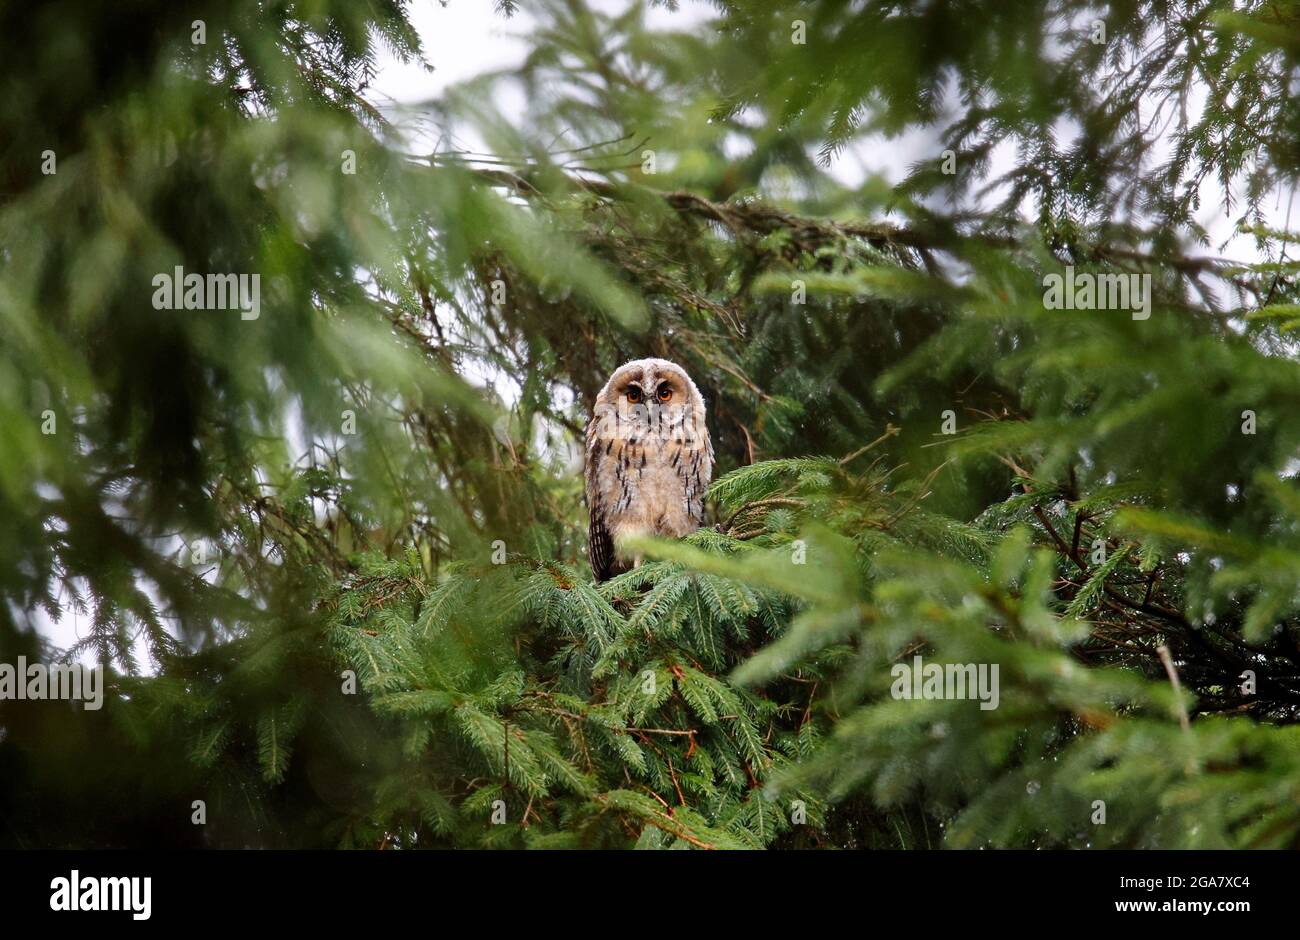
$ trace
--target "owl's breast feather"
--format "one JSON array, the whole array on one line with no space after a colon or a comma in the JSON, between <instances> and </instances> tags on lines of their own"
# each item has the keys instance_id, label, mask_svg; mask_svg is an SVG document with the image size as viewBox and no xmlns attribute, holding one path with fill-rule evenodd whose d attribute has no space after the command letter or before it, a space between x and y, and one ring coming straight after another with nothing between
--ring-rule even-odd
<instances>
[{"instance_id":1,"label":"owl's breast feather","mask_svg":"<svg viewBox=\"0 0 1300 940\"><path fill-rule=\"evenodd\" d=\"M699 526L692 511L692 503L698 503L698 459L692 459L692 451L674 443L658 446L628 443L610 453L615 470L606 493L606 504L613 507L610 517L612 533L616 541L631 535L656 535L680 537L696 530Z\"/></svg>"}]
</instances>

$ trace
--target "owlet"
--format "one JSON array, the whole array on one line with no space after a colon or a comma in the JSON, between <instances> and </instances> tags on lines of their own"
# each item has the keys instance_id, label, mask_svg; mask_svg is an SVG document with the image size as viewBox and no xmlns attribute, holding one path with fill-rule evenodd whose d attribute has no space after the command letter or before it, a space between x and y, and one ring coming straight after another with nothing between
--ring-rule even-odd
<instances>
[{"instance_id":1,"label":"owlet","mask_svg":"<svg viewBox=\"0 0 1300 940\"><path fill-rule=\"evenodd\" d=\"M704 495L711 481L714 454L705 421L705 403L693 380L681 367L667 360L652 358L628 362L615 371L598 395L593 414L586 431L585 485L589 514L589 557L597 582L605 580L641 562L621 546L630 535L685 536L702 526L704 515Z\"/></svg>"}]
</instances>

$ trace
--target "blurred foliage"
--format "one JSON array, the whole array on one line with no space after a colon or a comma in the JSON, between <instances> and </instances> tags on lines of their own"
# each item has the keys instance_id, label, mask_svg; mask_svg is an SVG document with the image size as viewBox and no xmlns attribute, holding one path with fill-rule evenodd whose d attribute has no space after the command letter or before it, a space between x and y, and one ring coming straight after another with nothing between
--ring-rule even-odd
<instances>
[{"instance_id":1,"label":"blurred foliage","mask_svg":"<svg viewBox=\"0 0 1300 940\"><path fill-rule=\"evenodd\" d=\"M1300 669L1300 377L1294 232L1269 221L1268 206L1292 194L1299 157L1296 3L717 1L705 25L649 30L642 4L608 15L571 0L497 3L530 17L523 65L464 82L414 109L380 109L367 97L381 51L423 62L407 2L143 4L130 17L77 0L0 10L0 662L76 656L109 669L106 708L0 700L0 844L18 846L669 847L1296 846ZM680 361L704 391L719 461L714 528L645 549L654 560L601 586L588 579L576 442L603 379L622 361L650 354ZM999 664L1000 705L894 699L890 667L918 655L930 662ZM1043 278L1064 271L1150 276L1152 313L1044 309ZM154 276L176 269L260 276L261 311L154 309ZM834 170L851 156L908 146L926 154L896 186L874 169L853 186ZM1263 260L1236 264L1205 253L1208 217L1229 217ZM71 650L50 647L49 620L79 628ZM191 825L192 801L206 801L207 824Z\"/></svg>"}]
</instances>

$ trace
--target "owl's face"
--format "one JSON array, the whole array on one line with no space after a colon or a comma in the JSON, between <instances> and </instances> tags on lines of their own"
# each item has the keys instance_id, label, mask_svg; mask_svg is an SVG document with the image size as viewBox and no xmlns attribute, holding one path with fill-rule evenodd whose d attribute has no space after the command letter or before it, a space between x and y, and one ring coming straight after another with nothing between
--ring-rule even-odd
<instances>
[{"instance_id":1,"label":"owl's face","mask_svg":"<svg viewBox=\"0 0 1300 940\"><path fill-rule=\"evenodd\" d=\"M595 413L601 440L627 440L653 438L677 440L690 447L698 446L703 436L705 410L702 396L688 374L679 366L667 360L652 358L628 362L616 370L597 397Z\"/></svg>"}]
</instances>

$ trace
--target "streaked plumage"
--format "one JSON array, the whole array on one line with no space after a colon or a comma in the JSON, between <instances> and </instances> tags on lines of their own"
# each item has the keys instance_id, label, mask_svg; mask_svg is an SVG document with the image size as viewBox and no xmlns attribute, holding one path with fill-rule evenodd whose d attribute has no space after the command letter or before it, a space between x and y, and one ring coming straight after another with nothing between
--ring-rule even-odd
<instances>
[{"instance_id":1,"label":"streaked plumage","mask_svg":"<svg viewBox=\"0 0 1300 940\"><path fill-rule=\"evenodd\" d=\"M629 534L681 537L701 527L704 517L704 497L712 477L713 449L705 422L705 404L695 384L683 369L670 361L653 358L628 362L615 371L597 397L594 411L586 433L585 483L589 515L589 557L596 580L603 581L640 561L619 548Z\"/></svg>"}]
</instances>

